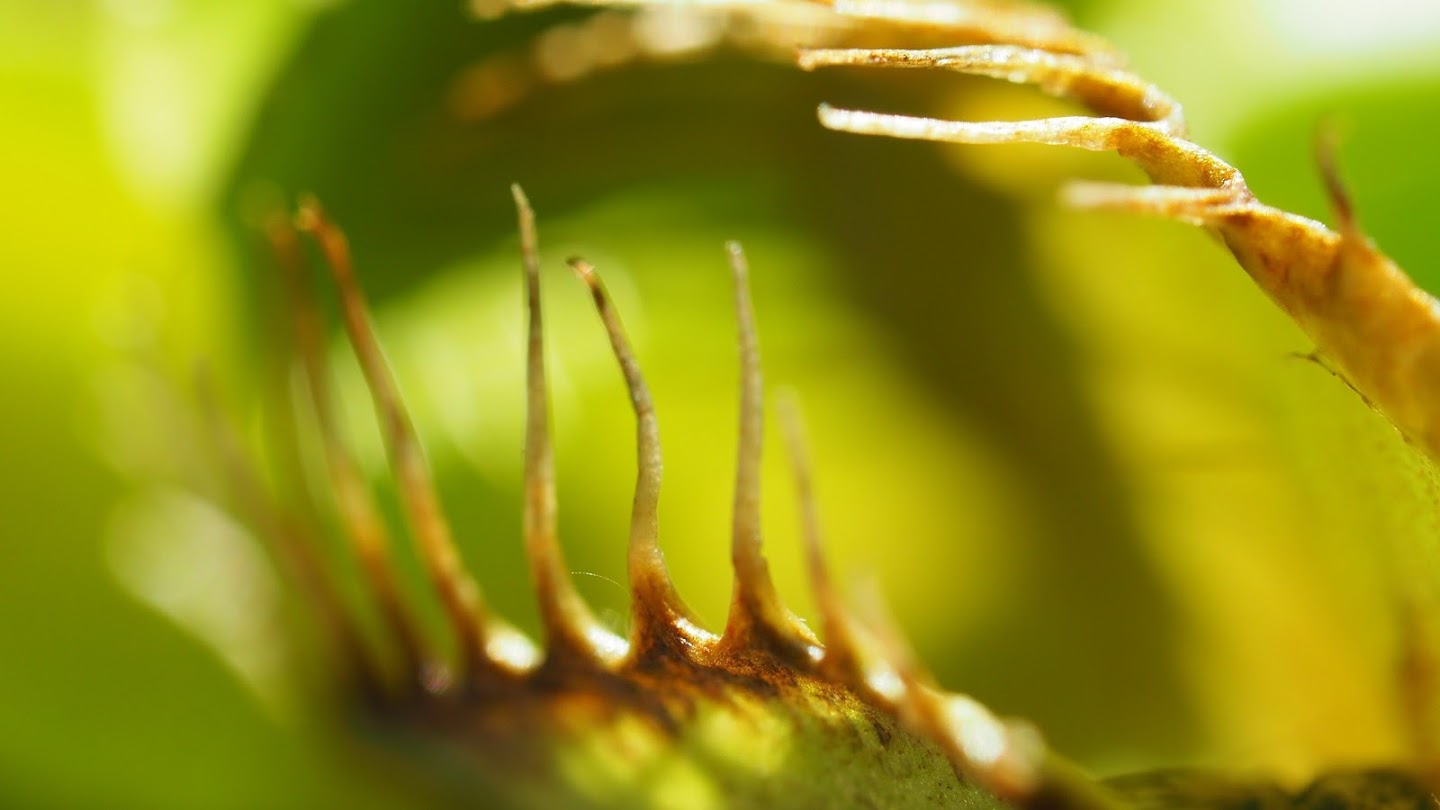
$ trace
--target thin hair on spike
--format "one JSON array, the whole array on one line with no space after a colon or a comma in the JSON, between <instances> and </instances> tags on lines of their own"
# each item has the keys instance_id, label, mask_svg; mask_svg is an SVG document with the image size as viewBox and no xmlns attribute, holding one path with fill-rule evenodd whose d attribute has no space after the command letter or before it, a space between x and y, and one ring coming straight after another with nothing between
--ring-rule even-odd
<instances>
[{"instance_id":1,"label":"thin hair on spike","mask_svg":"<svg viewBox=\"0 0 1440 810\"><path fill-rule=\"evenodd\" d=\"M316 239L340 294L345 329L375 403L393 473L398 485L408 526L442 603L457 644L460 671L455 674L460 683L495 675L495 662L487 653L486 617L479 589L462 563L411 422L369 322L368 308L354 275L347 241L313 197L302 200L296 219L298 229Z\"/></svg>"},{"instance_id":2,"label":"thin hair on spike","mask_svg":"<svg viewBox=\"0 0 1440 810\"><path fill-rule=\"evenodd\" d=\"M285 217L276 215L266 222L266 233L285 281L289 310L291 314L294 350L300 361L324 451L327 475L332 489L337 514L387 626L396 643L408 678L418 678L429 655L420 631L403 598L394 565L389 532L361 472L340 438L333 401L320 314L305 278L303 259L296 232Z\"/></svg>"},{"instance_id":3,"label":"thin hair on spike","mask_svg":"<svg viewBox=\"0 0 1440 810\"><path fill-rule=\"evenodd\" d=\"M558 541L553 452L549 428L549 412L544 363L543 321L540 286L540 263L534 213L521 187L515 183L511 188L518 218L528 320L527 332L524 532L526 553L530 561L546 636L546 660L552 666L582 665L598 658L613 665L624 653L626 644L601 626L575 588Z\"/></svg>"}]
</instances>

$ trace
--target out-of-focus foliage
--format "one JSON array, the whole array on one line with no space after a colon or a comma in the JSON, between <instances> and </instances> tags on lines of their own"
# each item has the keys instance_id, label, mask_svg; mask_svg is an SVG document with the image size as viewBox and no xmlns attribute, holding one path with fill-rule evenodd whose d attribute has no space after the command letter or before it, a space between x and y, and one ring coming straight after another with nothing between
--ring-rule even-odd
<instances>
[{"instance_id":1,"label":"out-of-focus foliage","mask_svg":"<svg viewBox=\"0 0 1440 810\"><path fill-rule=\"evenodd\" d=\"M200 357L243 414L256 398L274 325L245 217L288 192L316 190L350 232L392 361L413 404L468 558L501 611L534 625L519 543L520 293L507 183L523 182L539 212L550 294L563 538L585 593L604 612L624 616L622 548L632 474L628 408L598 327L559 259L580 252L606 271L656 391L668 461L662 537L682 591L716 625L730 586L725 554L735 408L732 320L720 242L738 237L750 250L769 379L798 388L817 448L821 506L841 570L873 573L941 681L1037 722L1060 748L1102 770L1195 761L1302 776L1321 765L1398 756L1405 743L1394 677L1401 602L1430 597L1435 522L1422 469L1346 389L1317 367L1287 355L1308 348L1206 236L1169 225L1055 211L1051 190L1069 175L1117 176L1117 161L1031 149L949 149L824 133L812 115L822 98L970 117L1043 115L1058 108L1024 90L941 76L809 76L740 58L614 71L544 89L483 121L456 119L457 77L485 55L517 48L567 14L472 22L452 3L118 0L98 4L23 0L0 6L0 176L7 178L0 235L0 390L4 561L0 571L0 804L28 807L419 807L424 789L356 767L286 689L281 600L233 523L174 482L205 482L190 380ZM1347 41L1304 3L1071 3L1085 25L1115 38L1137 68L1188 104L1196 137L1234 161L1266 200L1324 216L1308 153L1316 118L1329 113L1354 134L1342 154L1366 226L1425 284L1439 263L1421 214L1439 169L1422 147L1440 68L1407 42L1440 20L1401 18L1407 3L1356 3ZM804 605L784 470L772 464L767 505L771 555L783 593ZM348 383L354 439L373 471L381 466L356 379Z\"/></svg>"}]
</instances>

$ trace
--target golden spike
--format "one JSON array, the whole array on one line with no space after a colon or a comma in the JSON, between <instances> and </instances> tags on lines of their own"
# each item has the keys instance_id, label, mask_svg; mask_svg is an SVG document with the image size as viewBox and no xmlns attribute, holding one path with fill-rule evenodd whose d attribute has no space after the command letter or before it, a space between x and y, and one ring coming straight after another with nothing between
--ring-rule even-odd
<instances>
[{"instance_id":1,"label":"golden spike","mask_svg":"<svg viewBox=\"0 0 1440 810\"><path fill-rule=\"evenodd\" d=\"M334 494L337 513L387 625L398 646L408 678L417 679L429 656L417 625L406 607L393 562L390 537L375 501L358 468L339 437L330 388L330 374L323 344L323 329L318 309L305 281L302 256L295 231L285 217L275 216L266 223L266 232L285 280L293 326L295 351L300 359L324 447L328 477Z\"/></svg>"},{"instance_id":2,"label":"golden spike","mask_svg":"<svg viewBox=\"0 0 1440 810\"><path fill-rule=\"evenodd\" d=\"M547 663L561 666L586 663L598 657L605 664L616 663L626 652L625 642L601 626L574 588L557 536L553 451L550 436L545 373L538 245L533 210L518 183L510 187L517 211L526 289L526 307L528 315L526 412L524 533L526 553L530 562L540 605L540 616L545 629Z\"/></svg>"},{"instance_id":3,"label":"golden spike","mask_svg":"<svg viewBox=\"0 0 1440 810\"><path fill-rule=\"evenodd\" d=\"M1136 186L1112 183L1074 182L1063 187L1060 200L1074 208L1143 214L1185 221L1199 225L1209 225L1227 217L1260 211L1265 208L1242 189L1169 186L1161 185Z\"/></svg>"},{"instance_id":4,"label":"golden spike","mask_svg":"<svg viewBox=\"0 0 1440 810\"><path fill-rule=\"evenodd\" d=\"M312 236L318 242L338 289L347 333L372 395L403 504L407 522L456 638L459 657L457 680L463 683L481 678L495 670L495 662L486 652L490 640L480 591L461 561L412 425L369 322L368 308L354 275L347 240L341 231L332 223L314 198L303 198L296 219L298 229Z\"/></svg>"},{"instance_id":5,"label":"golden spike","mask_svg":"<svg viewBox=\"0 0 1440 810\"><path fill-rule=\"evenodd\" d=\"M1323 126L1317 131L1315 143L1316 162L1336 220L1336 229L1345 240L1364 242L1364 237L1358 226L1351 197L1339 174L1336 157L1339 137L1332 126Z\"/></svg>"},{"instance_id":6,"label":"golden spike","mask_svg":"<svg viewBox=\"0 0 1440 810\"><path fill-rule=\"evenodd\" d=\"M798 59L800 68L808 70L829 66L849 66L946 69L1013 82L1033 84L1054 96L1074 99L1101 115L1154 124L1155 128L1167 134L1184 137L1185 125L1182 108L1176 101L1133 73L1119 68L1097 64L1092 58L1012 45L973 45L938 49L819 49L802 51Z\"/></svg>"},{"instance_id":7,"label":"golden spike","mask_svg":"<svg viewBox=\"0 0 1440 810\"><path fill-rule=\"evenodd\" d=\"M1036 792L1040 766L1045 757L1044 746L1036 733L1027 727L1013 727L997 718L978 702L967 696L942 692L918 660L874 585L865 589L861 603L867 631L880 654L904 687L882 697L903 721L941 747L962 779L978 784L1004 800L1022 804Z\"/></svg>"},{"instance_id":8,"label":"golden spike","mask_svg":"<svg viewBox=\"0 0 1440 810\"><path fill-rule=\"evenodd\" d=\"M1156 182L1177 186L1240 187L1244 184L1239 172L1207 151L1188 141L1170 136L1157 122L1138 122L1115 118L1072 116L1013 122L966 122L842 109L822 104L817 111L822 125L834 130L907 139L973 144L1031 143L1066 146L1093 151L1115 151L1132 160Z\"/></svg>"},{"instance_id":9,"label":"golden spike","mask_svg":"<svg viewBox=\"0 0 1440 810\"><path fill-rule=\"evenodd\" d=\"M588 286L627 385L637 424L637 478L629 537L627 569L632 598L632 659L640 660L678 636L683 648L711 644L716 638L703 629L677 592L669 575L658 540L658 504L663 471L663 464L657 419L650 391L601 278L590 263L580 258L570 258L568 263Z\"/></svg>"},{"instance_id":10,"label":"golden spike","mask_svg":"<svg viewBox=\"0 0 1440 810\"><path fill-rule=\"evenodd\" d=\"M759 646L777 646L782 653L810 657L818 642L779 600L763 553L760 505L760 469L763 433L763 385L753 307L750 293L747 262L739 244L731 241L726 246L735 284L741 375L740 422L731 550L736 579L730 613L722 644L731 651Z\"/></svg>"}]
</instances>

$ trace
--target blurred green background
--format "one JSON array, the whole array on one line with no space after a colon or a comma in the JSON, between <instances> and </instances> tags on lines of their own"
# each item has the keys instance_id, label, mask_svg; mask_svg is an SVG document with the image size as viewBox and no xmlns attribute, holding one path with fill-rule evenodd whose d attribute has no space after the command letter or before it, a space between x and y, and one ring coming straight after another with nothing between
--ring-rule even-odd
<instances>
[{"instance_id":1,"label":"blurred green background","mask_svg":"<svg viewBox=\"0 0 1440 810\"><path fill-rule=\"evenodd\" d=\"M873 575L940 682L1036 722L1058 748L1101 772L1170 764L1218 765L1301 779L1319 767L1397 759L1409 746L1397 681L1400 612L1434 598L1436 517L1430 472L1340 382L1290 354L1311 348L1205 235L1177 225L1057 210L1053 190L1067 178L1134 179L1116 158L1021 147L943 147L830 134L814 123L816 102L972 118L1045 116L1067 108L1026 89L951 76L805 73L736 53L606 69L569 81L539 79L504 105L479 103L583 15L562 11L479 22L458 3L291 0L5 0L0 3L0 261L6 283L0 298L0 549L0 807L422 807L425 798L353 765L297 688L290 616L264 559L216 506L190 381L202 360L248 430L262 430L260 383L277 328L268 273L249 225L258 210L314 190L349 232L390 358L415 412L461 543L489 599L526 629L536 623L519 542L522 312L509 182L522 182L537 209L545 258L563 538L583 594L620 630L627 611L622 550L633 476L633 435L622 385L593 312L560 260L579 252L606 274L654 388L668 460L661 537L683 594L714 627L723 622L737 369L723 239L739 238L750 253L768 380L798 392L816 450L820 507L841 576ZM1139 71L1185 102L1196 140L1234 161L1263 200L1325 219L1309 146L1320 120L1335 122L1363 225L1425 286L1440 290L1440 263L1427 223L1440 173L1429 134L1440 113L1440 13L1403 0L1359 2L1078 0L1067 5L1083 26L1114 39ZM808 616L786 471L773 445L766 462L769 553L783 594ZM377 481L384 462L360 385L337 340L349 436Z\"/></svg>"}]
</instances>

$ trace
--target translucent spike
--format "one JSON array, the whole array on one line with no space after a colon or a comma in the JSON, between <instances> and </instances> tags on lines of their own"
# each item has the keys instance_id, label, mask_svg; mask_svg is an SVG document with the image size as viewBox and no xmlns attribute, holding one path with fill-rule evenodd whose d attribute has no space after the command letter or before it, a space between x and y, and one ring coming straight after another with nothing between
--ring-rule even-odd
<instances>
[{"instance_id":1,"label":"translucent spike","mask_svg":"<svg viewBox=\"0 0 1440 810\"><path fill-rule=\"evenodd\" d=\"M760 471L763 431L763 383L746 260L739 243L729 242L726 246L735 283L741 374L740 423L732 535L732 561L736 576L734 596L723 642L732 649L767 643L778 643L792 653L802 651L806 654L817 642L779 600L762 549L760 501Z\"/></svg>"},{"instance_id":2,"label":"translucent spike","mask_svg":"<svg viewBox=\"0 0 1440 810\"><path fill-rule=\"evenodd\" d=\"M626 650L625 642L602 628L575 589L557 537L553 452L549 429L549 414L544 364L543 323L540 289L538 245L533 210L519 185L512 185L512 193L517 210L526 288L526 309L528 314L524 532L526 552L530 562L540 605L541 619L545 627L548 659L570 663L585 662L597 656L608 662L618 661Z\"/></svg>"},{"instance_id":3,"label":"translucent spike","mask_svg":"<svg viewBox=\"0 0 1440 810\"><path fill-rule=\"evenodd\" d=\"M303 200L296 218L299 229L317 239L340 294L346 330L372 395L409 527L457 640L461 670L458 678L477 677L492 669L493 662L486 656L486 619L479 590L460 559L417 438L369 322L369 312L354 275L347 241L313 198Z\"/></svg>"},{"instance_id":4,"label":"translucent spike","mask_svg":"<svg viewBox=\"0 0 1440 810\"><path fill-rule=\"evenodd\" d=\"M1159 131L1178 136L1184 136L1185 126L1181 106L1153 85L1128 71L1097 63L1090 58L1012 45L977 45L925 50L885 49L847 49L802 51L799 57L799 65L806 70L827 66L855 66L947 69L964 73L1035 85L1051 95L1074 99L1099 115L1155 124Z\"/></svg>"},{"instance_id":5,"label":"translucent spike","mask_svg":"<svg viewBox=\"0 0 1440 810\"><path fill-rule=\"evenodd\" d=\"M712 642L714 637L702 629L676 591L670 578L658 540L658 503L663 471L663 465L657 420L651 394L601 279L591 264L580 258L571 258L569 264L589 288L626 382L637 423L637 480L632 513L628 551L628 573L632 594L633 633L631 646L640 654L679 632L688 645Z\"/></svg>"},{"instance_id":6,"label":"translucent spike","mask_svg":"<svg viewBox=\"0 0 1440 810\"><path fill-rule=\"evenodd\" d=\"M347 615L338 591L327 575L304 530L276 504L266 492L259 476L250 464L231 421L222 414L207 373L202 370L197 379L201 409L206 417L227 484L244 520L253 527L286 577L290 579L318 617L329 641L334 643L346 666L343 670L355 673L359 687L374 700L385 696L384 680L351 617Z\"/></svg>"},{"instance_id":7,"label":"translucent spike","mask_svg":"<svg viewBox=\"0 0 1440 810\"><path fill-rule=\"evenodd\" d=\"M346 537L361 563L361 568L402 657L405 670L411 678L418 677L428 657L417 626L406 607L393 563L390 536L370 491L338 433L330 387L330 373L323 346L324 337L320 316L307 284L296 232L283 217L274 217L267 225L267 234L285 278L293 324L296 353L300 359L324 447L328 477L333 491L337 511Z\"/></svg>"},{"instance_id":8,"label":"translucent spike","mask_svg":"<svg viewBox=\"0 0 1440 810\"><path fill-rule=\"evenodd\" d=\"M851 619L836 591L825 560L821 528L814 500L811 459L797 401L793 393L787 391L779 400L779 411L794 478L809 578L819 612L822 634L825 644L824 663L839 676L850 678L858 673L857 657L859 653Z\"/></svg>"}]
</instances>

